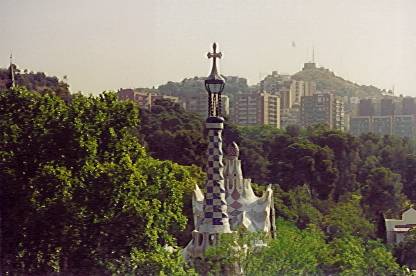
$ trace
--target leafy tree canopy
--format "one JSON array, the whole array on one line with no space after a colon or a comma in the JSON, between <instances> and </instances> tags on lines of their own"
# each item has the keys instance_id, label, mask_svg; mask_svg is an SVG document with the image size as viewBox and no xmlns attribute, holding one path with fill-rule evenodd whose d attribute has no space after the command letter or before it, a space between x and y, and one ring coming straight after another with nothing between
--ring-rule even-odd
<instances>
[{"instance_id":1,"label":"leafy tree canopy","mask_svg":"<svg viewBox=\"0 0 416 276\"><path fill-rule=\"evenodd\" d=\"M80 274L101 274L122 269L125 262L131 263L135 271L171 271L176 262L164 263L170 258L158 248L166 244L175 245L175 235L186 226L186 218L183 213L184 197L202 180L197 178L194 169L178 165L170 161L160 161L148 156L138 141L135 131L139 123L139 109L132 103L118 101L114 93L104 93L97 97L75 96L69 104L65 104L60 98L46 94L42 95L20 88L0 93L0 160L2 237L2 270L14 274L46 274L52 272L62 272Z\"/></svg>"}]
</instances>

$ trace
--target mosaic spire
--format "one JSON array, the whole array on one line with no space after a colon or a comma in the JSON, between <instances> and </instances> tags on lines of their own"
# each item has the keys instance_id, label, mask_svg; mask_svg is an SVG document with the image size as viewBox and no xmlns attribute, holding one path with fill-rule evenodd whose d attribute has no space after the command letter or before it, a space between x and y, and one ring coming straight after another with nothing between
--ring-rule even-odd
<instances>
[{"instance_id":1,"label":"mosaic spire","mask_svg":"<svg viewBox=\"0 0 416 276\"><path fill-rule=\"evenodd\" d=\"M227 211L226 193L224 185L224 179L223 172L224 166L223 161L222 138L223 123L224 119L221 117L209 117L206 122L206 127L208 131L207 168L207 176L203 210L204 216L202 225L200 227L200 231L212 233L225 233L230 231L229 221Z\"/></svg>"}]
</instances>

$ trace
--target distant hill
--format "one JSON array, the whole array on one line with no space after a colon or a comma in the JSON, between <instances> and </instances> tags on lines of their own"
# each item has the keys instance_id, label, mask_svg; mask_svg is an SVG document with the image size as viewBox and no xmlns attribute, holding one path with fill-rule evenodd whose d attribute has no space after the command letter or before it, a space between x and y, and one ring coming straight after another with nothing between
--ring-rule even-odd
<instances>
[{"instance_id":1,"label":"distant hill","mask_svg":"<svg viewBox=\"0 0 416 276\"><path fill-rule=\"evenodd\" d=\"M317 90L322 91L331 91L340 96L354 96L362 98L369 97L381 97L386 91L373 86L359 85L350 81L343 79L342 77L336 76L333 72L325 68L322 67L318 68L305 68L301 71L293 75L291 79L307 81L312 81L316 82L317 86Z\"/></svg>"},{"instance_id":2,"label":"distant hill","mask_svg":"<svg viewBox=\"0 0 416 276\"><path fill-rule=\"evenodd\" d=\"M318 91L325 91L332 92L340 96L354 96L362 98L371 97L381 97L386 91L373 86L360 85L344 79L336 75L328 69L322 67L320 68L307 68L291 76L291 78L297 80L312 81L316 82ZM184 96L200 92L205 92L203 81L204 77L195 77L193 78L187 78L180 82L169 82L158 87L159 92L166 95L177 96ZM233 98L233 96L239 93L243 93L260 89L260 84L249 86L247 83L247 79L233 76L226 77L226 85L223 93Z\"/></svg>"},{"instance_id":3,"label":"distant hill","mask_svg":"<svg viewBox=\"0 0 416 276\"><path fill-rule=\"evenodd\" d=\"M187 78L180 82L172 82L170 81L167 83L158 87L158 91L163 94L167 95L176 96L184 96L201 92L205 93L204 82L205 78L201 77L195 77L193 78ZM224 95L232 96L240 92L247 92L251 90L247 83L247 79L234 76L227 76L223 78L225 78L226 84L224 90Z\"/></svg>"},{"instance_id":4,"label":"distant hill","mask_svg":"<svg viewBox=\"0 0 416 276\"><path fill-rule=\"evenodd\" d=\"M25 69L22 73L18 68L15 67L15 77L16 85L27 87L26 88L31 91L35 91L41 93L52 93L64 99L68 99L70 97L69 86L66 82L60 81L57 77L53 76L48 76L42 72L29 72ZM9 69L4 68L0 68L0 90L7 88L11 81L9 75Z\"/></svg>"}]
</instances>

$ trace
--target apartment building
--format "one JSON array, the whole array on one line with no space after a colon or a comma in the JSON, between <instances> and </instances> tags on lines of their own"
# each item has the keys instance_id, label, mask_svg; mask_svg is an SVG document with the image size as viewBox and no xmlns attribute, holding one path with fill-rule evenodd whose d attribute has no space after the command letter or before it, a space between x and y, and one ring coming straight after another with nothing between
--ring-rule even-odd
<instances>
[{"instance_id":1,"label":"apartment building","mask_svg":"<svg viewBox=\"0 0 416 276\"><path fill-rule=\"evenodd\" d=\"M352 116L350 120L350 133L353 135L358 136L369 132L381 135L395 135L401 137L415 137L416 124L415 115L395 115L393 116Z\"/></svg>"},{"instance_id":2,"label":"apartment building","mask_svg":"<svg viewBox=\"0 0 416 276\"><path fill-rule=\"evenodd\" d=\"M355 136L359 136L366 133L372 132L372 117L370 116L351 116L350 119L350 133Z\"/></svg>"},{"instance_id":3,"label":"apartment building","mask_svg":"<svg viewBox=\"0 0 416 276\"><path fill-rule=\"evenodd\" d=\"M301 103L300 114L301 126L306 127L311 126L317 124L325 124L332 129L344 130L344 107L342 99L330 93L319 93L312 96L305 96L301 97Z\"/></svg>"},{"instance_id":4,"label":"apartment building","mask_svg":"<svg viewBox=\"0 0 416 276\"><path fill-rule=\"evenodd\" d=\"M235 100L233 112L233 120L235 124L242 125L269 125L280 129L280 100L279 96L269 94L265 92L258 93L242 94L235 96Z\"/></svg>"},{"instance_id":5,"label":"apartment building","mask_svg":"<svg viewBox=\"0 0 416 276\"><path fill-rule=\"evenodd\" d=\"M301 98L304 96L311 96L315 94L316 92L316 84L315 82L307 81L302 81L292 80L292 82L290 86L291 104L292 105L300 105L301 103Z\"/></svg>"}]
</instances>

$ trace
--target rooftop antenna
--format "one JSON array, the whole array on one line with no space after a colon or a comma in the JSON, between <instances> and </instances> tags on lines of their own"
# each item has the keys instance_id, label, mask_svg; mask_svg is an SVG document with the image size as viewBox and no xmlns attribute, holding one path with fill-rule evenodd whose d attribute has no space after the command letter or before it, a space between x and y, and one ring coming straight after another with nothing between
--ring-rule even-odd
<instances>
[{"instance_id":1,"label":"rooftop antenna","mask_svg":"<svg viewBox=\"0 0 416 276\"><path fill-rule=\"evenodd\" d=\"M313 46L312 53L312 63L315 63L315 50Z\"/></svg>"}]
</instances>

